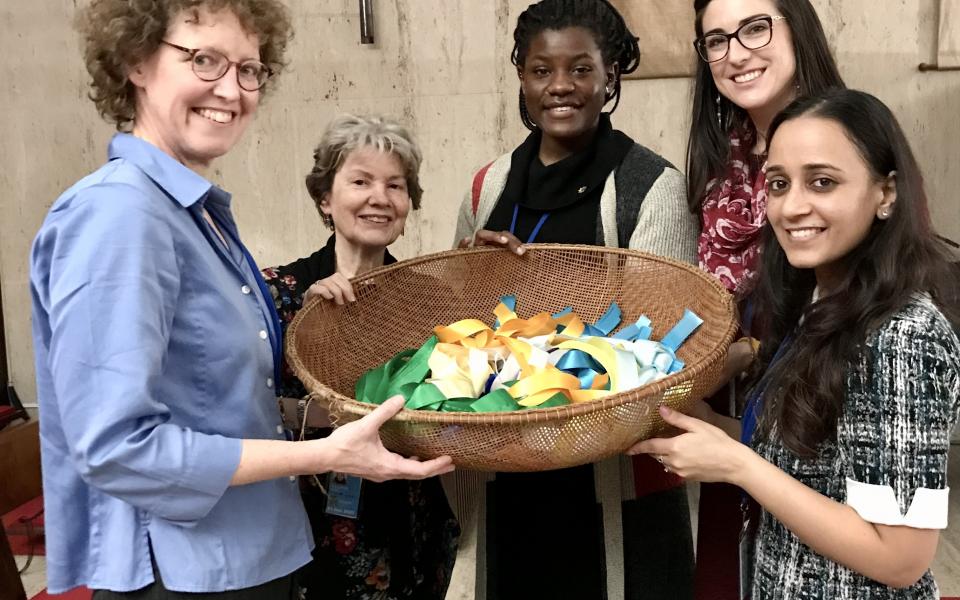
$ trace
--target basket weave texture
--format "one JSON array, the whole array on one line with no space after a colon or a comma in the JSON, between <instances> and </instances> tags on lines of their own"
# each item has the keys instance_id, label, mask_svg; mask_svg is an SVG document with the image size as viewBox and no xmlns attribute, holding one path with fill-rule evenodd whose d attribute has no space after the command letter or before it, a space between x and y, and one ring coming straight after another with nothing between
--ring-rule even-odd
<instances>
[{"instance_id":1,"label":"basket weave texture","mask_svg":"<svg viewBox=\"0 0 960 600\"><path fill-rule=\"evenodd\" d=\"M403 349L420 347L432 333L433 327L471 318L493 322L492 311L504 294L517 296L517 315L522 318L571 306L584 322L595 322L614 300L622 310L621 328L646 314L654 326L652 339L661 339L688 307L703 319L703 324L681 347L677 356L687 364L683 370L660 381L590 402L550 408L488 413L437 412L404 410L381 428L381 439L390 450L426 459L449 454L459 468L489 471L539 471L590 463L622 452L636 442L657 435L665 426L656 409L661 403L684 412L716 383L736 327L733 298L712 277L693 267L664 258L635 251L589 246L532 244L521 258L499 248L485 247L441 252L379 268L353 280L357 301L340 307L325 301L312 302L300 311L288 329L286 353L290 365L314 398L328 409L334 422L341 424L361 418L377 407L352 399L355 383L364 372L381 364Z\"/></svg>"}]
</instances>

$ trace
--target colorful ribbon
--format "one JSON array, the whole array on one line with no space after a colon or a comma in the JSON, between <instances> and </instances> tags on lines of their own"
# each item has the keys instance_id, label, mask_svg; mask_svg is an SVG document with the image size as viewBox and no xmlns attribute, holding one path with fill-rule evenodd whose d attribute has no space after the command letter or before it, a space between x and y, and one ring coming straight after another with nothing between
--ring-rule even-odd
<instances>
[{"instance_id":1,"label":"colorful ribbon","mask_svg":"<svg viewBox=\"0 0 960 600\"><path fill-rule=\"evenodd\" d=\"M417 350L404 350L379 367L366 372L355 385L357 400L378 404L395 394L403 395L408 409L448 412L487 412L542 408L589 401L637 387L679 371L684 366L675 353L703 321L689 309L661 342L651 341L652 324L645 315L612 334L621 323L622 312L615 302L594 324L585 324L569 307L554 314L543 312L524 320L516 315L516 297L504 296L493 312L496 318L492 327L477 319L467 319L435 328L433 336Z\"/></svg>"}]
</instances>

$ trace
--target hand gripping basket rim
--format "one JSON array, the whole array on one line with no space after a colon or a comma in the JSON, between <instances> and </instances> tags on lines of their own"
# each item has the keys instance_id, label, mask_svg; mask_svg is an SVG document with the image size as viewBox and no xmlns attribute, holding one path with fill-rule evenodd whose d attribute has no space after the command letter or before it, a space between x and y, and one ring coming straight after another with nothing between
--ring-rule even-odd
<instances>
[{"instance_id":1,"label":"hand gripping basket rim","mask_svg":"<svg viewBox=\"0 0 960 600\"><path fill-rule=\"evenodd\" d=\"M678 372L658 381L592 401L547 408L535 408L513 411L472 413L468 412L440 412L403 409L393 420L416 423L471 424L523 424L552 422L647 399L698 377L724 355L738 328L734 313L734 299L716 279L695 266L645 252L599 246L564 244L530 244L525 246L528 253L540 250L574 250L583 252L634 257L665 264L684 270L706 281L719 292L717 298L731 316L725 335L702 359ZM306 368L296 350L292 333L296 331L299 323L324 301L319 299L304 306L290 324L285 345L287 359L294 372L314 398L326 405L334 418L342 411L358 418L371 413L378 405L361 402L339 393L316 379ZM442 258L471 253L504 252L494 245L438 252L380 267L352 279L351 283L369 280L383 274Z\"/></svg>"}]
</instances>

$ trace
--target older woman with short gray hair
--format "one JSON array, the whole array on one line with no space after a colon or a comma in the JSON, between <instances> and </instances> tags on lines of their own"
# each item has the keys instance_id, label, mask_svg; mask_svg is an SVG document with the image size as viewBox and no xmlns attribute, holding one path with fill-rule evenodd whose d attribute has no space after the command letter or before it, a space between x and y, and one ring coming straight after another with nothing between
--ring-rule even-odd
<instances>
[{"instance_id":1,"label":"older woman with short gray hair","mask_svg":"<svg viewBox=\"0 0 960 600\"><path fill-rule=\"evenodd\" d=\"M307 299L315 295L340 304L356 300L349 279L377 267L397 261L386 249L402 234L408 212L419 208L422 191L418 180L422 154L411 134L397 122L383 117L343 115L330 122L314 152L314 166L304 181L323 221L333 231L323 248L305 258L263 272L285 328ZM410 485L405 482L375 483L332 474L323 483L329 495L325 494L314 479L302 481L301 491L316 541L313 562L303 569L300 580L307 598L444 599L456 552L459 528L437 477ZM280 381L286 422L304 428L308 438L322 438L331 432L317 407L307 409L306 390L287 366ZM331 497L359 486L362 500L347 507L353 518L330 510ZM357 498L352 491L343 497Z\"/></svg>"}]
</instances>

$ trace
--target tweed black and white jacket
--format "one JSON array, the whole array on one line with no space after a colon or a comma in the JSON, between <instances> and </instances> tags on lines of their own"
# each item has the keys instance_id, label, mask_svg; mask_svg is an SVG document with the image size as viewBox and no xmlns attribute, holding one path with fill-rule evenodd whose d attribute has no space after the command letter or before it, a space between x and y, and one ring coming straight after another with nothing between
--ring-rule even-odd
<instances>
[{"instance_id":1,"label":"tweed black and white jacket","mask_svg":"<svg viewBox=\"0 0 960 600\"><path fill-rule=\"evenodd\" d=\"M784 447L775 426L765 440L754 439L753 446L760 455L806 485L835 500L849 505L871 523L938 529L947 527L947 465L951 432L957 422L960 409L960 342L948 321L928 296L917 296L870 334L847 378L846 402L833 440L823 443L816 458L800 459ZM940 597L932 574L928 570L917 583L907 589L894 589L869 579L812 551L770 514L763 511L757 535L753 600L858 599L936 600Z\"/></svg>"}]
</instances>

